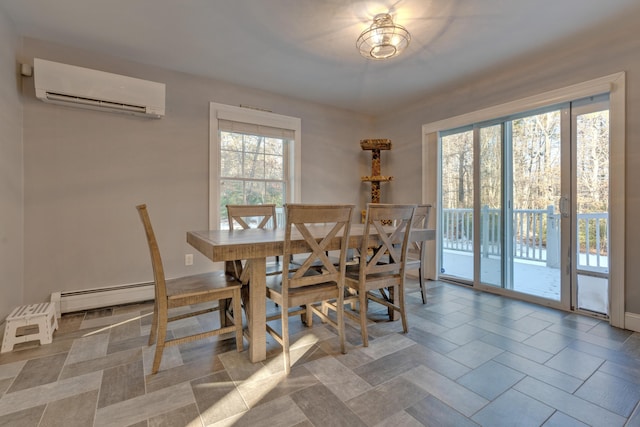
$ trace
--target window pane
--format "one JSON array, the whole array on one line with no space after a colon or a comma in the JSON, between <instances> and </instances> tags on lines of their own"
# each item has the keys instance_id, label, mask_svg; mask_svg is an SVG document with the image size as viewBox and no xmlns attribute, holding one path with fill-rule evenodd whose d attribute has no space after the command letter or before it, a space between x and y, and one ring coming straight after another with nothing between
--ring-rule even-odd
<instances>
[{"instance_id":1,"label":"window pane","mask_svg":"<svg viewBox=\"0 0 640 427\"><path fill-rule=\"evenodd\" d=\"M609 109L606 110L576 115L575 121L577 133L576 138L576 168L577 190L576 199L577 207L575 228L576 232L576 247L575 251L577 262L577 302L579 308L599 313L607 314L609 305L609 281L607 275L609 271L609 142ZM602 277L592 277L582 274L588 271Z\"/></svg>"},{"instance_id":2,"label":"window pane","mask_svg":"<svg viewBox=\"0 0 640 427\"><path fill-rule=\"evenodd\" d=\"M264 204L265 187L265 183L261 181L245 181L245 204L255 205L260 204Z\"/></svg>"},{"instance_id":3,"label":"window pane","mask_svg":"<svg viewBox=\"0 0 640 427\"><path fill-rule=\"evenodd\" d=\"M243 139L241 134L232 133L228 132L221 132L221 149L226 150L242 151L243 147Z\"/></svg>"},{"instance_id":4,"label":"window pane","mask_svg":"<svg viewBox=\"0 0 640 427\"><path fill-rule=\"evenodd\" d=\"M513 121L513 177L522 177L520 185L514 187L514 208L519 209L545 209L556 204L560 196L560 110L526 117Z\"/></svg>"},{"instance_id":5,"label":"window pane","mask_svg":"<svg viewBox=\"0 0 640 427\"><path fill-rule=\"evenodd\" d=\"M280 182L266 182L265 204L276 204L276 206L282 206L284 202L283 198L285 193L285 188L284 183Z\"/></svg>"},{"instance_id":6,"label":"window pane","mask_svg":"<svg viewBox=\"0 0 640 427\"><path fill-rule=\"evenodd\" d=\"M561 197L561 110L556 110L544 113L528 116L512 121L512 170L513 214L511 218L513 253L513 277L512 288L519 292L559 301L561 297L559 284L562 276L560 268L561 256L561 240L560 215L558 203ZM542 287L538 278L544 278Z\"/></svg>"},{"instance_id":7,"label":"window pane","mask_svg":"<svg viewBox=\"0 0 640 427\"><path fill-rule=\"evenodd\" d=\"M221 202L221 206L224 207L228 204L244 204L244 185L243 181L229 180L223 180L220 185L221 191L220 198Z\"/></svg>"},{"instance_id":8,"label":"window pane","mask_svg":"<svg viewBox=\"0 0 640 427\"><path fill-rule=\"evenodd\" d=\"M263 144L264 138L259 136L253 135L244 135L244 143L245 141L244 147L245 151L251 153L257 153L264 152L264 146Z\"/></svg>"},{"instance_id":9,"label":"window pane","mask_svg":"<svg viewBox=\"0 0 640 427\"><path fill-rule=\"evenodd\" d=\"M282 156L283 154L284 141L281 139L265 138L265 153L270 154Z\"/></svg>"},{"instance_id":10,"label":"window pane","mask_svg":"<svg viewBox=\"0 0 640 427\"><path fill-rule=\"evenodd\" d=\"M266 137L258 135L221 131L220 136L221 145L220 158L221 165L220 172L220 226L224 228L228 227L226 204L275 204L280 207L286 202L285 147L288 141L281 138Z\"/></svg>"},{"instance_id":11,"label":"window pane","mask_svg":"<svg viewBox=\"0 0 640 427\"><path fill-rule=\"evenodd\" d=\"M266 155L265 158L265 169L266 171L265 178L268 179L282 180L284 177L284 173L283 156L276 156Z\"/></svg>"},{"instance_id":12,"label":"window pane","mask_svg":"<svg viewBox=\"0 0 640 427\"><path fill-rule=\"evenodd\" d=\"M242 153L234 151L221 150L221 176L226 177L243 177L242 170Z\"/></svg>"},{"instance_id":13,"label":"window pane","mask_svg":"<svg viewBox=\"0 0 640 427\"><path fill-rule=\"evenodd\" d=\"M245 156L244 167L244 171L243 175L245 178L260 179L265 179L265 174L264 155L256 153L247 153Z\"/></svg>"},{"instance_id":14,"label":"window pane","mask_svg":"<svg viewBox=\"0 0 640 427\"><path fill-rule=\"evenodd\" d=\"M466 131L445 136L441 138L442 190L442 242L441 273L469 280L473 280L473 131Z\"/></svg>"},{"instance_id":15,"label":"window pane","mask_svg":"<svg viewBox=\"0 0 640 427\"><path fill-rule=\"evenodd\" d=\"M480 242L481 248L480 267L480 279L482 283L500 287L503 283L502 257L504 253L502 245L502 220L501 216L503 203L503 168L502 155L503 151L502 124L480 128L480 203L481 207L480 214Z\"/></svg>"}]
</instances>

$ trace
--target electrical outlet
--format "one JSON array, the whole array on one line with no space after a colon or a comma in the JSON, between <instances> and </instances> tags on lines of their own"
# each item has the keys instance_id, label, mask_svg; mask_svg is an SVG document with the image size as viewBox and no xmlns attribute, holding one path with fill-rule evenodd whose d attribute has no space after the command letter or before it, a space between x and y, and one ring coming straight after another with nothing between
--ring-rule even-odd
<instances>
[{"instance_id":1,"label":"electrical outlet","mask_svg":"<svg viewBox=\"0 0 640 427\"><path fill-rule=\"evenodd\" d=\"M194 260L193 259L193 254L185 254L185 265L188 266L193 265Z\"/></svg>"}]
</instances>

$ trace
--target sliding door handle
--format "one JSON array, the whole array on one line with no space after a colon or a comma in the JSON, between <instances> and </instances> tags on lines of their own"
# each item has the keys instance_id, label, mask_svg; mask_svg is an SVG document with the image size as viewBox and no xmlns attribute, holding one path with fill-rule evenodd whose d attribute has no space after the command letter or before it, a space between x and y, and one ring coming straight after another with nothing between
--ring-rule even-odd
<instances>
[{"instance_id":1,"label":"sliding door handle","mask_svg":"<svg viewBox=\"0 0 640 427\"><path fill-rule=\"evenodd\" d=\"M569 209L569 200L567 196L563 196L560 198L559 205L560 212L563 218L568 218L570 214Z\"/></svg>"}]
</instances>

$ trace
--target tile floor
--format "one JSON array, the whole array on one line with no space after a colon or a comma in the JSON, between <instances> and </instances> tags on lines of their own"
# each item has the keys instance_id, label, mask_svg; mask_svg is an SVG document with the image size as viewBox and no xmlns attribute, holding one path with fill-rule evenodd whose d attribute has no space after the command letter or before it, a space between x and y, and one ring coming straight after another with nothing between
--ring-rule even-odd
<instances>
[{"instance_id":1,"label":"tile floor","mask_svg":"<svg viewBox=\"0 0 640 427\"><path fill-rule=\"evenodd\" d=\"M370 329L370 347L362 348L358 331L351 322L347 327L348 354L339 354L335 331L317 320L311 329L302 327L298 318L291 318L294 366L289 377L284 377L280 348L269 339L267 361L251 365L246 352L236 353L232 336L204 340L166 349L160 373L149 376L153 348L147 347L151 307L148 303L64 315L51 345L22 344L15 351L0 355L0 426L279 426L585 426L640 426L640 336L592 318L562 312L445 283L429 282L429 304L421 304L416 281L411 279L407 296L410 332L402 335L400 322L386 322L380 311ZM201 328L204 323L217 320L215 315L203 320L185 320L171 330L176 334Z\"/></svg>"}]
</instances>

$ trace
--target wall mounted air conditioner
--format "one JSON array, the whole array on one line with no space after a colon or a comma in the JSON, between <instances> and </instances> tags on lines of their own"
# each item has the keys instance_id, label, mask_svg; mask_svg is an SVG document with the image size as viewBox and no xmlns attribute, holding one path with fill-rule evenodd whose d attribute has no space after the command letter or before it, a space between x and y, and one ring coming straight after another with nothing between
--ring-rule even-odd
<instances>
[{"instance_id":1,"label":"wall mounted air conditioner","mask_svg":"<svg viewBox=\"0 0 640 427\"><path fill-rule=\"evenodd\" d=\"M129 114L148 117L159 118L165 115L165 84L70 65L34 58L34 77L36 97L46 102L81 108Z\"/></svg>"}]
</instances>

